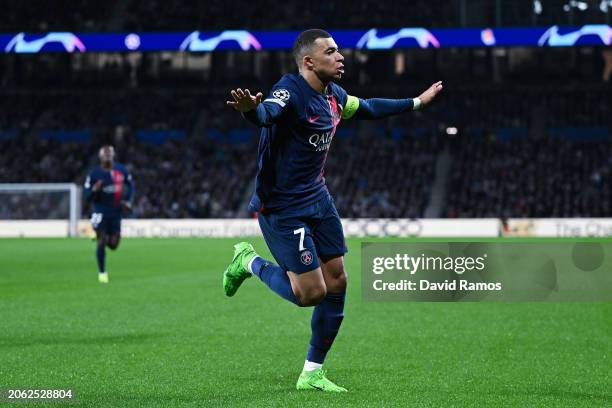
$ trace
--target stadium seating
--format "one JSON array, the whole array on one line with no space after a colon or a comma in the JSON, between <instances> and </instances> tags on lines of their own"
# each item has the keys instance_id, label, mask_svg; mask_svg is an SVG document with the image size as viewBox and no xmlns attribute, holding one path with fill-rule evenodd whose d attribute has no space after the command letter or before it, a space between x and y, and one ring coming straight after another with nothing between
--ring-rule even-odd
<instances>
[{"instance_id":1,"label":"stadium seating","mask_svg":"<svg viewBox=\"0 0 612 408\"><path fill-rule=\"evenodd\" d=\"M427 111L379 122L347 122L340 127L328 159L326 179L344 217L422 217L430 197L438 154L445 149L451 150L452 163L443 214L448 217L519 216L600 216L609 207L610 137L611 116L607 105L599 103L608 91L605 87L581 88L537 87L513 89L470 86L446 91L443 98ZM133 171L137 184L137 195L134 213L135 217L226 217L247 216L246 204L253 185L257 132L236 113L224 107L221 99L211 102L204 93L174 88L156 91L143 89L116 91L100 90L26 91L6 92L0 118L0 182L82 182L88 168L95 164L97 148L103 143L115 144L120 159ZM531 113L521 100L532 99L539 95L542 102L537 108L546 114ZM460 130L457 136L446 135L446 126L457 126Z\"/></svg>"}]
</instances>

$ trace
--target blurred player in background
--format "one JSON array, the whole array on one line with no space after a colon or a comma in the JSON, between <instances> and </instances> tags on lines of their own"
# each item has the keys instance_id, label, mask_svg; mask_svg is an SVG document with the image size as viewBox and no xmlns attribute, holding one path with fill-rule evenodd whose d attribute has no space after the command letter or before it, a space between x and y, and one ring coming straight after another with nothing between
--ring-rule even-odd
<instances>
[{"instance_id":1,"label":"blurred player in background","mask_svg":"<svg viewBox=\"0 0 612 408\"><path fill-rule=\"evenodd\" d=\"M418 109L427 104L442 90L442 82L435 83L417 98L399 99L361 99L351 95L332 81L340 79L344 72L344 60L333 38L326 31L315 29L302 32L295 41L293 52L300 74L287 74L273 87L269 96L263 100L263 93L251 94L249 90L236 89L231 91L232 100L227 102L251 122L262 128L258 151L258 171L254 193L249 205L250 210L259 212L258 220L266 242L278 264L260 258L249 243L243 242L236 245L232 262L224 273L223 287L227 296L233 296L243 281L254 274L281 297L299 306L314 306L311 324L312 335L303 370L297 382L297 389L342 392L346 390L327 379L322 367L326 355L333 343L342 322L347 282L343 256L347 251L340 218L325 183L324 166L331 142L341 119L378 119Z\"/></svg>"},{"instance_id":2,"label":"blurred player in background","mask_svg":"<svg viewBox=\"0 0 612 408\"><path fill-rule=\"evenodd\" d=\"M113 146L105 145L99 151L100 166L95 167L89 174L84 185L84 194L86 202L93 202L93 211L91 217L92 226L96 233L96 254L99 271L99 282L108 284L109 278L105 266L105 246L113 250L118 248L121 236L121 216L123 210L131 211L134 192L134 184L131 175L123 165L115 162L115 152Z\"/></svg>"}]
</instances>

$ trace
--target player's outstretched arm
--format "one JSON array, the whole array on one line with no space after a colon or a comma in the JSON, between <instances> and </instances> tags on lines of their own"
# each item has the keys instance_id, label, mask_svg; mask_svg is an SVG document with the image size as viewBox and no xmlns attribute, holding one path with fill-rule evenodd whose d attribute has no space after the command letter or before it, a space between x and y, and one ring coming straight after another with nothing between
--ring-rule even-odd
<instances>
[{"instance_id":1,"label":"player's outstretched arm","mask_svg":"<svg viewBox=\"0 0 612 408\"><path fill-rule=\"evenodd\" d=\"M262 127L269 127L278 121L282 114L285 112L289 105L287 100L289 96L285 100L275 97L270 97L262 101L264 95L260 92L253 96L248 89L243 90L239 88L230 92L233 100L228 100L226 104L241 112L244 118L256 125ZM290 95L288 91L284 89L285 95Z\"/></svg>"},{"instance_id":2,"label":"player's outstretched arm","mask_svg":"<svg viewBox=\"0 0 612 408\"><path fill-rule=\"evenodd\" d=\"M348 119L352 117L359 119L380 119L408 111L416 110L430 103L443 88L442 81L438 81L431 86L416 98L400 99L393 99L373 98L364 100L353 96L348 96L346 105L343 112L343 118Z\"/></svg>"}]
</instances>

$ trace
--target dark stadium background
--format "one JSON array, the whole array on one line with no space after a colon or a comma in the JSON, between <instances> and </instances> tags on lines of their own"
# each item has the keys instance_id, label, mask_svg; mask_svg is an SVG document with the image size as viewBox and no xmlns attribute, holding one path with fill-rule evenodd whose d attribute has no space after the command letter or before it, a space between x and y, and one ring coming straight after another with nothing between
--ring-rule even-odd
<instances>
[{"instance_id":1,"label":"dark stadium background","mask_svg":"<svg viewBox=\"0 0 612 408\"><path fill-rule=\"evenodd\" d=\"M341 126L326 168L327 180L342 217L604 217L610 215L611 126L610 95L610 49L601 47L404 49L385 51L360 51L343 49L348 69L340 84L357 97L413 97L438 78L445 83L444 95L426 110L374 123L347 121ZM188 53L173 52L0 55L1 108L0 113L0 182L75 182L81 184L101 144L110 143L116 146L119 158L134 174L138 187L133 218L218 218L249 217L245 206L253 186L257 130L224 104L231 87L245 87L266 92L283 73L296 71L288 51L236 52ZM56 2L53 7L38 7L12 0L2 19L1 31L46 30L102 31L220 29L234 28L265 29L400 27L405 26L450 27L521 26L559 24L606 23L610 18L595 0L585 12L574 6L567 12L562 1L544 1L541 14L534 14L533 1L373 2L338 2L303 7L299 1L272 8L272 2L204 2L200 4L134 1L122 2ZM3 219L33 217L24 209L2 209ZM565 138L553 134L558 128L572 129ZM447 135L449 126L459 129L457 135Z\"/></svg>"}]
</instances>

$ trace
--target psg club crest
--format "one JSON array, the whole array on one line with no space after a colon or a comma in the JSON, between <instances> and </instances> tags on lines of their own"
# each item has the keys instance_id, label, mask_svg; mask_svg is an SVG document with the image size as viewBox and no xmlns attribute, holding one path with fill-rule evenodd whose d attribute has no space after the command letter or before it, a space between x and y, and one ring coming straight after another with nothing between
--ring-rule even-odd
<instances>
[{"instance_id":1,"label":"psg club crest","mask_svg":"<svg viewBox=\"0 0 612 408\"><path fill-rule=\"evenodd\" d=\"M313 255L311 251L307 250L306 250L301 253L301 262L305 265L309 265L312 263L313 259Z\"/></svg>"}]
</instances>

